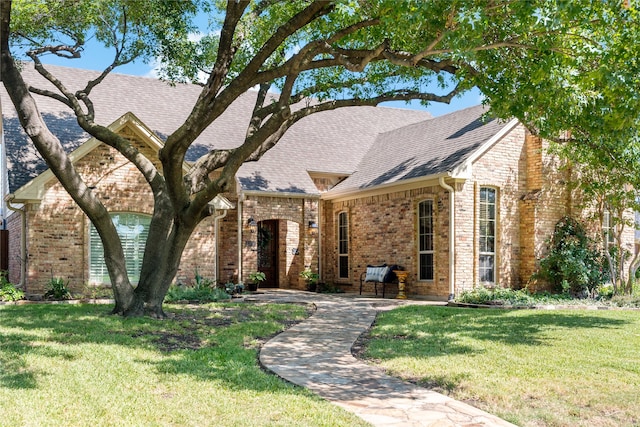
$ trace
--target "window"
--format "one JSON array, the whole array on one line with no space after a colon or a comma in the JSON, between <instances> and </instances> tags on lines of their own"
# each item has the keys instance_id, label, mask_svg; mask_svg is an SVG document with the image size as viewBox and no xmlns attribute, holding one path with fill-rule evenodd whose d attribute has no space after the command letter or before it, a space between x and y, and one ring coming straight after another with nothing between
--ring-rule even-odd
<instances>
[{"instance_id":1,"label":"window","mask_svg":"<svg viewBox=\"0 0 640 427\"><path fill-rule=\"evenodd\" d=\"M419 280L434 280L434 238L433 215L433 200L427 200L419 203L418 208L418 224L419 256Z\"/></svg>"},{"instance_id":2,"label":"window","mask_svg":"<svg viewBox=\"0 0 640 427\"><path fill-rule=\"evenodd\" d=\"M495 262L496 256L495 252L496 232L496 190L492 188L480 187L479 214L479 278L480 282L484 282L495 283Z\"/></svg>"},{"instance_id":3,"label":"window","mask_svg":"<svg viewBox=\"0 0 640 427\"><path fill-rule=\"evenodd\" d=\"M112 220L120 237L122 244L126 262L126 267L131 283L136 284L139 280L140 269L141 269L145 245L147 239L151 217L147 215L136 214L132 213L116 213L111 215ZM96 229L93 224L90 224L89 238L90 282L95 283L110 283L110 280L104 259L104 251L102 243Z\"/></svg>"},{"instance_id":4,"label":"window","mask_svg":"<svg viewBox=\"0 0 640 427\"><path fill-rule=\"evenodd\" d=\"M608 245L614 244L615 240L615 230L610 211L606 209L603 214L603 218L602 229Z\"/></svg>"},{"instance_id":5,"label":"window","mask_svg":"<svg viewBox=\"0 0 640 427\"><path fill-rule=\"evenodd\" d=\"M348 221L347 212L341 212L338 216L338 278L349 278L349 257L348 252L349 248Z\"/></svg>"}]
</instances>

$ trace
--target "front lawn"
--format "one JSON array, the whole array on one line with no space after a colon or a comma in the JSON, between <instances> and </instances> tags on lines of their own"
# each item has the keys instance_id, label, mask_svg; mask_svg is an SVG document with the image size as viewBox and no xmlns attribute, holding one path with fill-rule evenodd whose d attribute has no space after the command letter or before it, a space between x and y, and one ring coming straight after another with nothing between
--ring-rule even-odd
<instances>
[{"instance_id":1,"label":"front lawn","mask_svg":"<svg viewBox=\"0 0 640 427\"><path fill-rule=\"evenodd\" d=\"M367 425L360 419L305 391L261 370L257 361L257 350L261 341L283 329L289 321L304 319L307 309L301 305L233 304L211 304L198 307L170 306L167 310L174 318L169 320L127 319L107 314L109 307L92 305L52 305L0 306L0 426L261 426L340 426Z\"/></svg>"},{"instance_id":2,"label":"front lawn","mask_svg":"<svg viewBox=\"0 0 640 427\"><path fill-rule=\"evenodd\" d=\"M471 404L521 426L640 426L640 311L586 310L526 310L470 309L424 306L409 306L380 314L373 329L363 357L370 359L393 375L407 379Z\"/></svg>"}]
</instances>

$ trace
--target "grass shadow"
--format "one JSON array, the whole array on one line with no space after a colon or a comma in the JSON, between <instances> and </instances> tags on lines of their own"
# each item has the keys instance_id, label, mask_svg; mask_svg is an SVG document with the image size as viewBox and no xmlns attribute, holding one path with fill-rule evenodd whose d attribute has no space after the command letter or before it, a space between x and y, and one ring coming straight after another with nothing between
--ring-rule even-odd
<instances>
[{"instance_id":1,"label":"grass shadow","mask_svg":"<svg viewBox=\"0 0 640 427\"><path fill-rule=\"evenodd\" d=\"M372 335L374 339L386 341L378 347L393 346L393 353L434 357L455 354L466 354L485 351L471 344L474 340L499 342L508 345L541 346L550 344L546 332L552 329L591 329L598 332L606 329L619 328L628 323L624 320L605 318L590 314L584 310L566 311L553 311L541 310L533 312L527 311L526 316L518 315L519 310L514 311L498 309L472 309L441 307L425 307L409 306L381 314L376 324L384 324L376 328Z\"/></svg>"},{"instance_id":2,"label":"grass shadow","mask_svg":"<svg viewBox=\"0 0 640 427\"><path fill-rule=\"evenodd\" d=\"M113 346L151 351L150 358L138 358L133 363L155 366L158 373L189 375L203 381L215 381L224 383L226 387L248 389L257 391L274 390L273 380L261 372L257 362L257 343L281 330L294 318L301 319L305 316L305 309L298 306L264 307L243 303L213 305L208 308L195 309L172 307L166 310L173 318L161 321L147 318L128 319L108 314L110 307L86 305L44 305L4 306L0 308L0 387L19 389L37 389L38 378L50 373L29 366L28 357L35 356L73 362L77 356L75 347L90 344L108 347ZM282 382L283 391L291 387Z\"/></svg>"}]
</instances>

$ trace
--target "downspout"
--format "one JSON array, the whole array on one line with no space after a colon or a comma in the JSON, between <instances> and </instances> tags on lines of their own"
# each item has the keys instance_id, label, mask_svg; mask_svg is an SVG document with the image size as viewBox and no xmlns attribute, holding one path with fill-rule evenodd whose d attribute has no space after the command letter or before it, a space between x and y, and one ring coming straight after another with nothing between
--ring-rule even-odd
<instances>
[{"instance_id":1,"label":"downspout","mask_svg":"<svg viewBox=\"0 0 640 427\"><path fill-rule=\"evenodd\" d=\"M444 177L439 177L439 183L441 187L449 192L449 223L450 227L449 234L449 294L448 299L453 301L455 294L455 191L453 187L445 183Z\"/></svg>"},{"instance_id":2,"label":"downspout","mask_svg":"<svg viewBox=\"0 0 640 427\"><path fill-rule=\"evenodd\" d=\"M26 282L27 266L27 253L26 230L27 223L26 214L26 206L24 203L22 208L17 208L11 205L11 201L16 197L12 194L8 194L6 201L7 207L11 210L20 214L21 218L21 253L20 257L21 261L20 282L17 286L24 290Z\"/></svg>"},{"instance_id":3,"label":"downspout","mask_svg":"<svg viewBox=\"0 0 640 427\"><path fill-rule=\"evenodd\" d=\"M243 203L245 198L243 193L240 193L238 199L237 220L238 236L237 247L237 251L238 279L238 283L243 281L242 271L243 273L242 256L243 224L242 218L243 212Z\"/></svg>"},{"instance_id":4,"label":"downspout","mask_svg":"<svg viewBox=\"0 0 640 427\"><path fill-rule=\"evenodd\" d=\"M220 285L219 281L219 251L218 247L219 239L219 220L220 220L227 216L228 210L224 209L222 214L214 217L214 248L215 252L214 263L214 267L215 281L218 286Z\"/></svg>"},{"instance_id":5,"label":"downspout","mask_svg":"<svg viewBox=\"0 0 640 427\"><path fill-rule=\"evenodd\" d=\"M318 227L317 244L318 272L319 280L324 282L322 265L323 261L322 256L322 225L321 227L322 221L322 200L318 198L318 217L317 221Z\"/></svg>"},{"instance_id":6,"label":"downspout","mask_svg":"<svg viewBox=\"0 0 640 427\"><path fill-rule=\"evenodd\" d=\"M2 106L0 102L0 201L1 229L6 229L6 219L7 215L6 208L7 203L5 199L9 192L6 152L6 148L4 136L2 109Z\"/></svg>"}]
</instances>

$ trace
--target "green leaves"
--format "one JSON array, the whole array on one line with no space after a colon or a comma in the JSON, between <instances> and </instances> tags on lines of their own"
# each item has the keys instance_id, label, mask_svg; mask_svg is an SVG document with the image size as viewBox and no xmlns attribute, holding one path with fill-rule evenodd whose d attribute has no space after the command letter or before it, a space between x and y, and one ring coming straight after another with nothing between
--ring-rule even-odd
<instances>
[{"instance_id":1,"label":"green leaves","mask_svg":"<svg viewBox=\"0 0 640 427\"><path fill-rule=\"evenodd\" d=\"M95 40L106 47L114 49L114 63L118 65L138 59L147 60L162 54L163 49L171 49L174 45L183 42L195 28L191 21L197 10L196 4L185 1L178 2L166 0L122 0L14 0L12 7L11 29L14 51L25 52L51 53L67 56L80 56L88 40ZM53 50L52 46L67 46L62 50Z\"/></svg>"}]
</instances>

